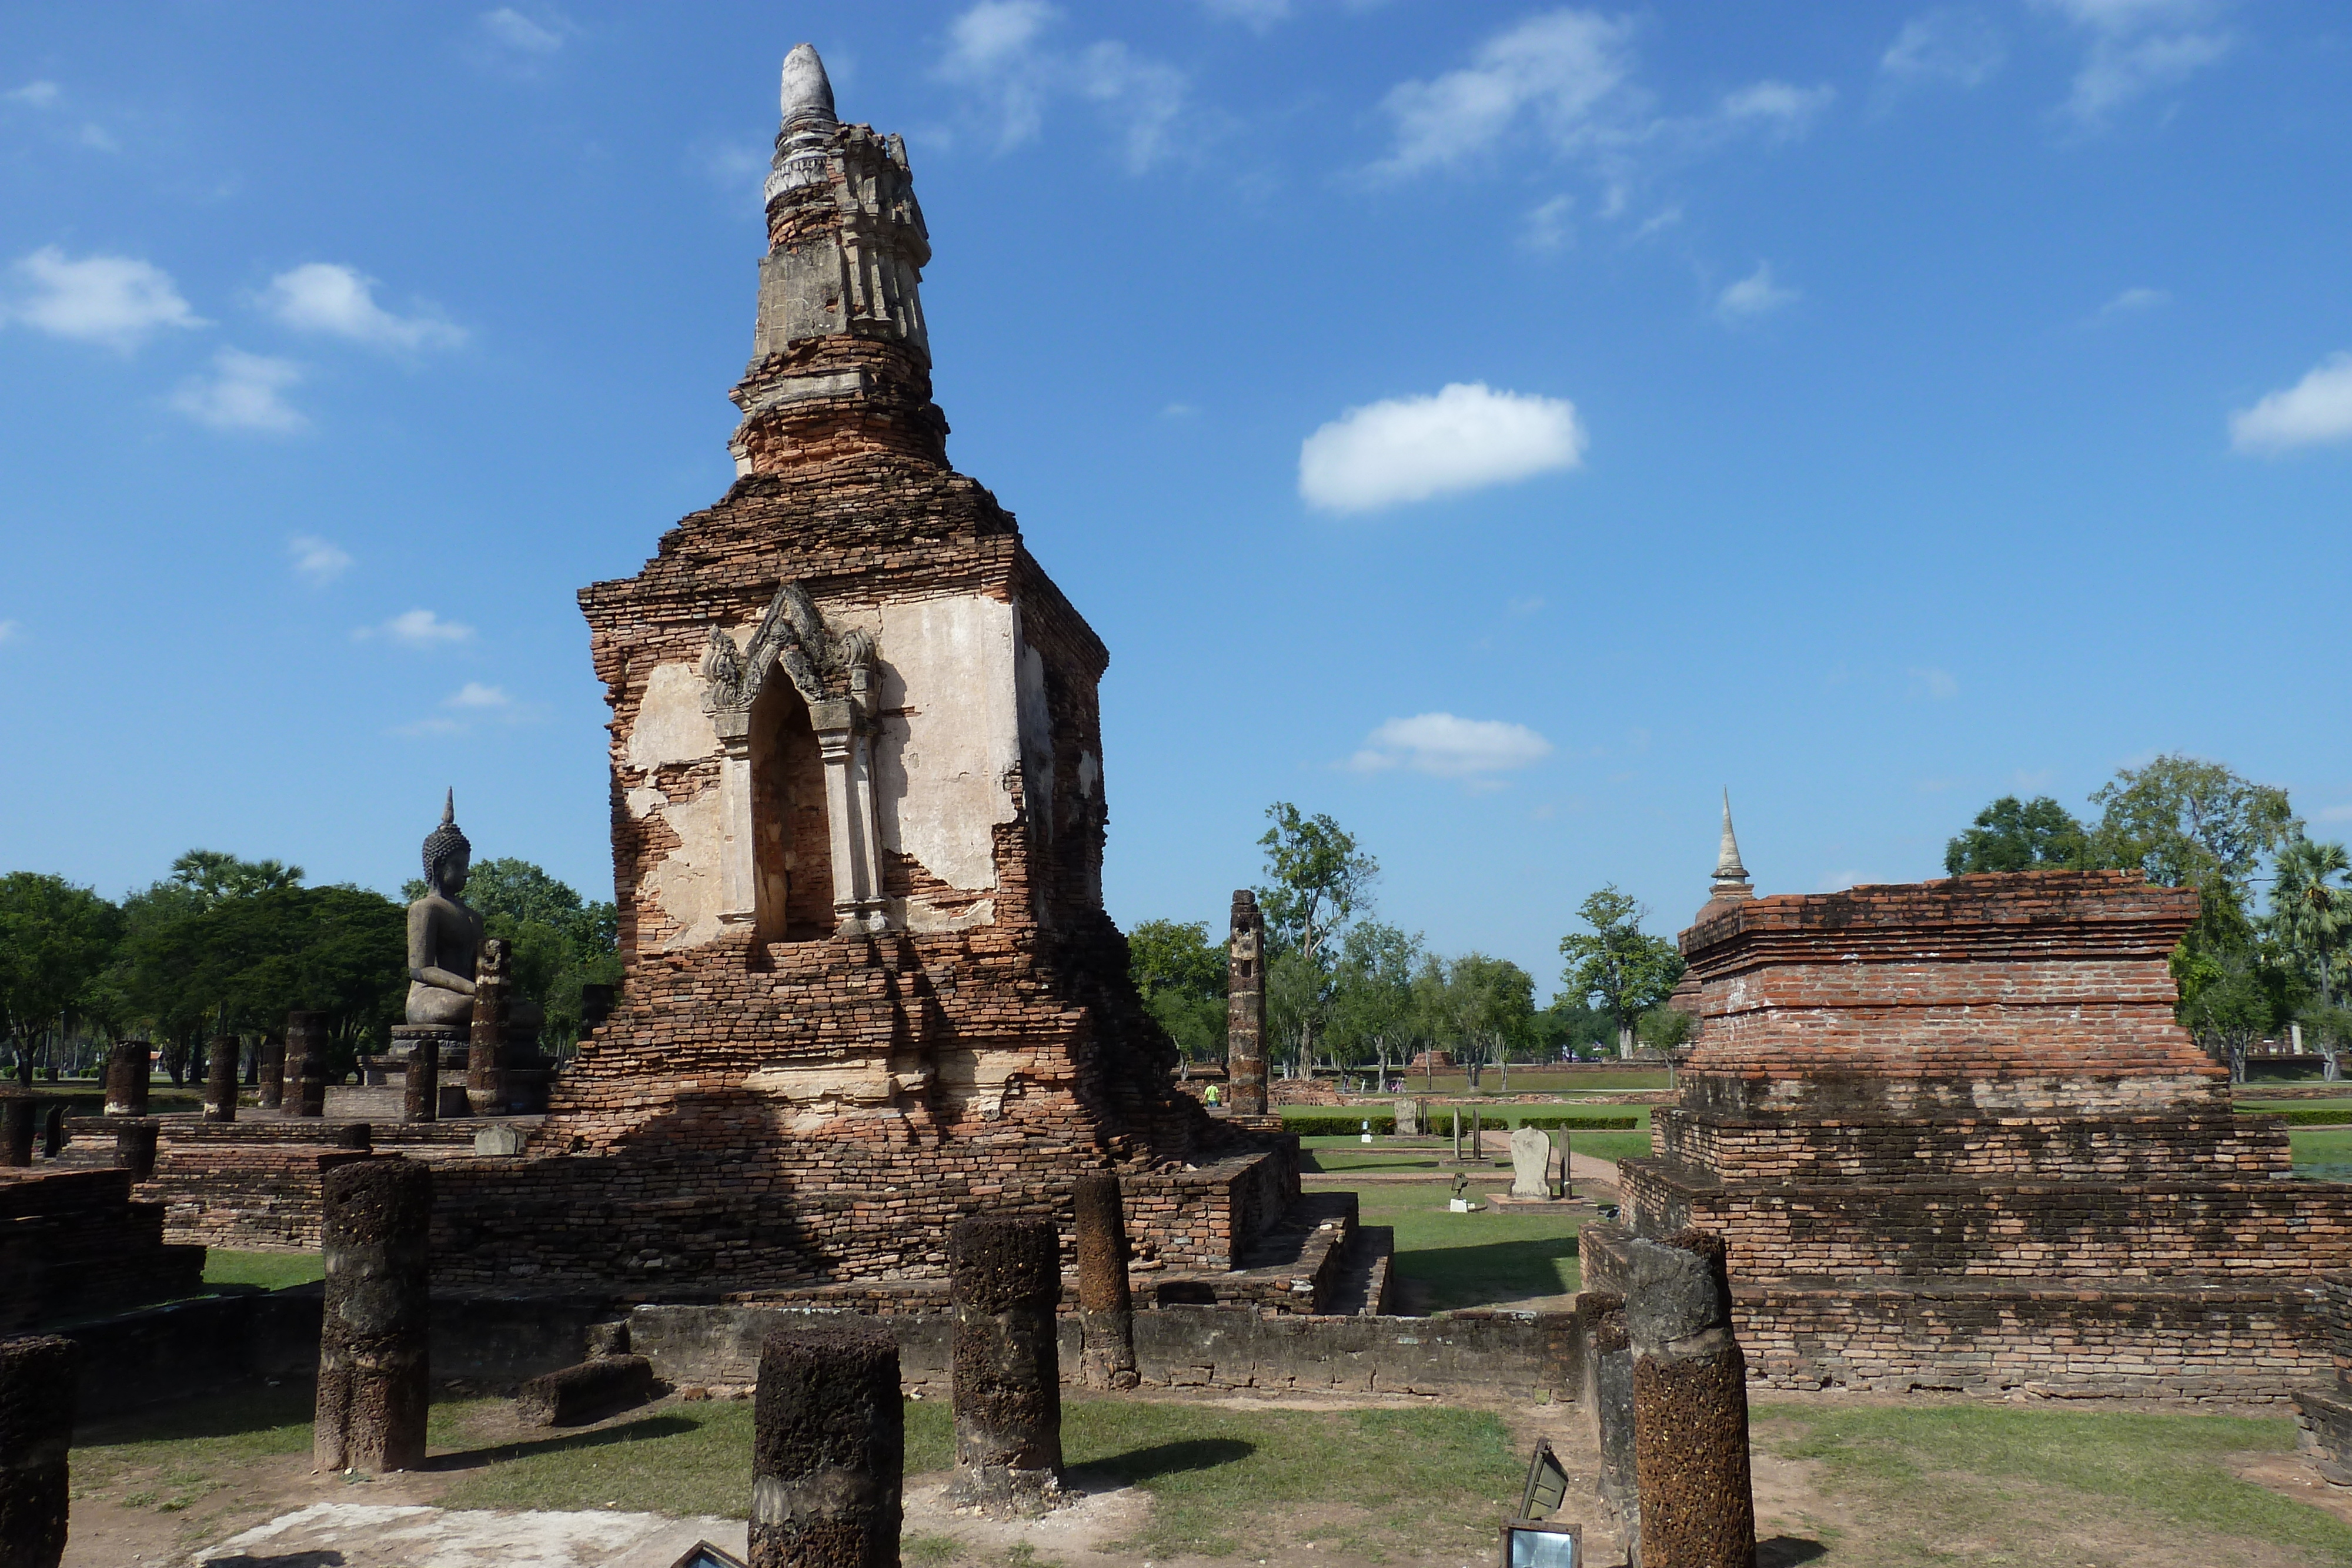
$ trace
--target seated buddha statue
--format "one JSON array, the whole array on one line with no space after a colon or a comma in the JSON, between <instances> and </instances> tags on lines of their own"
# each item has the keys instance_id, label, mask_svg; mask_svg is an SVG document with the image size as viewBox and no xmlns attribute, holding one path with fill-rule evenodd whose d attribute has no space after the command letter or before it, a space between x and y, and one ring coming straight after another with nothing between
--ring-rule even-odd
<instances>
[{"instance_id":1,"label":"seated buddha statue","mask_svg":"<svg viewBox=\"0 0 2352 1568\"><path fill-rule=\"evenodd\" d=\"M423 863L430 891L407 911L407 946L410 979L404 1016L409 1024L464 1026L471 1022L478 958L484 932L483 918L461 901L470 868L470 843L454 822L454 789L446 800L442 821L423 842Z\"/></svg>"}]
</instances>

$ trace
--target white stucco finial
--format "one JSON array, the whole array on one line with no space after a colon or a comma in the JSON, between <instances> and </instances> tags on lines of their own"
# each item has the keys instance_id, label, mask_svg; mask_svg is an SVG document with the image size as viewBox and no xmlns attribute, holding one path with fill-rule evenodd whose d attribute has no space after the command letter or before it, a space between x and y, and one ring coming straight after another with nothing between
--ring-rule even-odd
<instances>
[{"instance_id":1,"label":"white stucco finial","mask_svg":"<svg viewBox=\"0 0 2352 1568\"><path fill-rule=\"evenodd\" d=\"M1718 859L1710 889L1712 897L1737 897L1752 896L1749 876L1742 862L1735 834L1727 789L1724 792L1722 827Z\"/></svg>"},{"instance_id":2,"label":"white stucco finial","mask_svg":"<svg viewBox=\"0 0 2352 1568\"><path fill-rule=\"evenodd\" d=\"M783 127L788 131L798 128L795 122L805 122L814 128L830 129L836 121L834 94L821 58L812 45L804 42L794 47L786 57L782 68L780 103Z\"/></svg>"}]
</instances>

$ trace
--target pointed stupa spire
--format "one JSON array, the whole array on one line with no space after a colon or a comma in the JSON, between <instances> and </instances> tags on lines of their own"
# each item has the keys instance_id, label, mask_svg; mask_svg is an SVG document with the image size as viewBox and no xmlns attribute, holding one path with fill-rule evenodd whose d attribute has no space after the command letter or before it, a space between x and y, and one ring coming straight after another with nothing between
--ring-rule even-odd
<instances>
[{"instance_id":1,"label":"pointed stupa spire","mask_svg":"<svg viewBox=\"0 0 2352 1568\"><path fill-rule=\"evenodd\" d=\"M813 46L804 42L792 48L782 67L780 91L781 125L772 172L763 195L763 204L782 191L816 183L825 175L825 148L838 127L833 91L822 61Z\"/></svg>"},{"instance_id":2,"label":"pointed stupa spire","mask_svg":"<svg viewBox=\"0 0 2352 1568\"><path fill-rule=\"evenodd\" d=\"M1718 860L1709 889L1710 900L1750 898L1754 896L1749 876L1741 860L1735 834L1727 789L1724 793L1722 824Z\"/></svg>"},{"instance_id":3,"label":"pointed stupa spire","mask_svg":"<svg viewBox=\"0 0 2352 1568\"><path fill-rule=\"evenodd\" d=\"M443 826L454 826L454 786L446 787L445 797L445 809L441 821Z\"/></svg>"}]
</instances>

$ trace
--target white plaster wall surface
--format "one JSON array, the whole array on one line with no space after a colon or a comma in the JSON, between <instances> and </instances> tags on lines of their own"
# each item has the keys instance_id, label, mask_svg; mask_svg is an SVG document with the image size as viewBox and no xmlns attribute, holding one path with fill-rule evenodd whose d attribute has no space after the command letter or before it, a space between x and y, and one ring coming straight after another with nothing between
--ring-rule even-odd
<instances>
[{"instance_id":1,"label":"white plaster wall surface","mask_svg":"<svg viewBox=\"0 0 2352 1568\"><path fill-rule=\"evenodd\" d=\"M1018 628L1014 606L977 594L881 605L877 640L882 677L875 752L880 838L885 847L908 854L943 883L977 894L997 887L993 830L1015 817L1011 780L1021 765L1021 718L1017 694ZM974 923L977 907L956 917L910 899L906 922L913 929L942 929Z\"/></svg>"},{"instance_id":2,"label":"white plaster wall surface","mask_svg":"<svg viewBox=\"0 0 2352 1568\"><path fill-rule=\"evenodd\" d=\"M647 876L641 889L677 926L666 946L674 949L703 944L718 936L721 898L720 842L723 832L719 791L714 785L688 799L673 800L648 780L625 790L627 810L639 819L658 816L681 841ZM717 732L702 705L706 685L694 662L657 665L652 672L623 752L626 767L649 773L657 768L703 762L719 755Z\"/></svg>"}]
</instances>

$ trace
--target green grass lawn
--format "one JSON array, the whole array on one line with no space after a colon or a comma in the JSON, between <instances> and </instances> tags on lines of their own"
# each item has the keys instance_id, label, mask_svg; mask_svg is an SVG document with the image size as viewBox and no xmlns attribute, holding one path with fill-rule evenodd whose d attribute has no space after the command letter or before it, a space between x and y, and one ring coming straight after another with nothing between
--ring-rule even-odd
<instances>
[{"instance_id":1,"label":"green grass lawn","mask_svg":"<svg viewBox=\"0 0 2352 1568\"><path fill-rule=\"evenodd\" d=\"M2158 1413L2081 1412L1969 1404L1905 1407L1764 1404L1758 1407L1755 1440L1759 1448L1822 1465L1824 1490L1856 1505L1868 1539L1842 1551L1837 1529L1823 1530L1821 1568L1969 1563L2120 1565L2155 1557L2167 1563L2247 1562L2244 1542L2262 1542L2279 1563L2352 1565L2352 1529L2326 1513L2232 1476L2223 1465L2225 1455L2292 1450L2294 1421Z\"/></svg>"},{"instance_id":2,"label":"green grass lawn","mask_svg":"<svg viewBox=\"0 0 2352 1568\"><path fill-rule=\"evenodd\" d=\"M1411 1305L1428 1312L1493 1306L1525 1306L1575 1292L1580 1279L1576 1249L1577 1220L1538 1215L1502 1215L1488 1209L1468 1214L1450 1213L1451 1180L1367 1186L1358 1193L1360 1222L1395 1228L1393 1277L1411 1285ZM1474 1201L1484 1202L1486 1191L1506 1186L1507 1173L1502 1181L1473 1184Z\"/></svg>"},{"instance_id":3,"label":"green grass lawn","mask_svg":"<svg viewBox=\"0 0 2352 1568\"><path fill-rule=\"evenodd\" d=\"M2297 1176L2327 1181L2352 1181L2352 1129L2291 1129L2289 1134L2293 1155L2293 1171Z\"/></svg>"},{"instance_id":4,"label":"green grass lawn","mask_svg":"<svg viewBox=\"0 0 2352 1568\"><path fill-rule=\"evenodd\" d=\"M1320 1550L1370 1555L1441 1539L1483 1548L1497 1510L1515 1498L1523 1460L1495 1416L1445 1407L1336 1411L1239 1410L1187 1402L1064 1396L1064 1450L1068 1465L1097 1468L1151 1492L1156 1506L1140 1536L1121 1548L1140 1558L1181 1552L1272 1557L1301 1545L1289 1532L1289 1510L1313 1510ZM436 1403L430 1420L431 1469L455 1474L440 1505L455 1508L625 1510L745 1518L751 1495L751 1404L746 1401L674 1403L602 1429L481 1446L472 1437L506 1402L467 1398ZM120 1422L99 1426L72 1454L75 1495L181 1512L234 1486L237 1464L309 1450L310 1393L292 1385L139 1416L135 1440L119 1437ZM908 1403L905 1466L910 1479L952 1464L950 1409L942 1399ZM953 1543L936 1537L908 1542L910 1563L955 1563Z\"/></svg>"},{"instance_id":5,"label":"green grass lawn","mask_svg":"<svg viewBox=\"0 0 2352 1568\"><path fill-rule=\"evenodd\" d=\"M209 1249L206 1255L204 1280L207 1285L243 1284L258 1285L272 1291L323 1279L323 1258L319 1252L264 1252Z\"/></svg>"}]
</instances>

